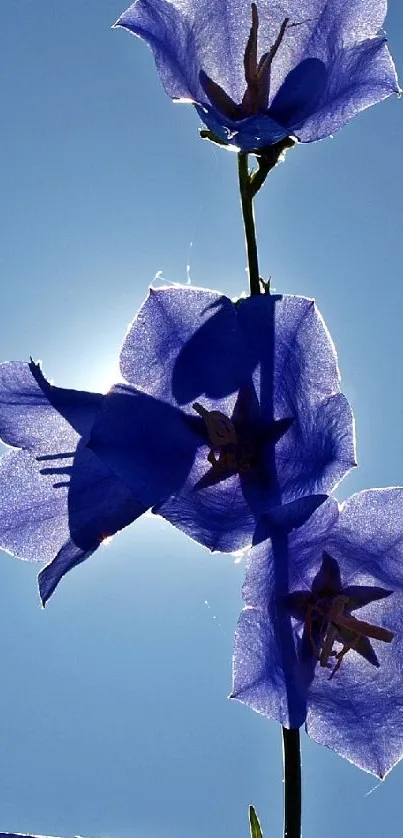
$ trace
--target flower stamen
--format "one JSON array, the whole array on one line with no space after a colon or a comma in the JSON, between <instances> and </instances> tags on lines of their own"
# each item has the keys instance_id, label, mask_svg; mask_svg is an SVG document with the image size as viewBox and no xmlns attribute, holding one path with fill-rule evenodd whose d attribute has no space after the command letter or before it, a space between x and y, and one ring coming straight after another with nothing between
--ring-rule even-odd
<instances>
[{"instance_id":1,"label":"flower stamen","mask_svg":"<svg viewBox=\"0 0 403 838\"><path fill-rule=\"evenodd\" d=\"M258 12L256 3L252 3L252 24L244 58L245 76L247 87L240 106L244 117L264 111L267 107L270 89L270 73L273 60L283 40L289 21L287 16L283 21L276 39L274 43L267 52L263 54L258 63L257 54Z\"/></svg>"},{"instance_id":2,"label":"flower stamen","mask_svg":"<svg viewBox=\"0 0 403 838\"><path fill-rule=\"evenodd\" d=\"M205 71L201 70L199 76L200 82L212 105L229 118L235 120L240 120L260 113L264 113L267 109L270 90L270 76L272 63L283 40L287 27L299 25L289 23L290 19L286 17L281 24L279 32L273 45L258 59L258 30L259 24L258 11L256 2L251 2L252 23L244 55L244 69L246 84L246 89L240 104L236 103L219 84L209 77Z\"/></svg>"},{"instance_id":3,"label":"flower stamen","mask_svg":"<svg viewBox=\"0 0 403 838\"><path fill-rule=\"evenodd\" d=\"M229 472L238 473L246 473L252 469L255 458L254 447L250 441L240 439L233 421L220 411L215 410L209 411L196 401L193 405L194 410L201 416L205 424L211 449L207 458L214 471L224 474Z\"/></svg>"},{"instance_id":4,"label":"flower stamen","mask_svg":"<svg viewBox=\"0 0 403 838\"><path fill-rule=\"evenodd\" d=\"M328 658L333 657L337 660L329 676L330 680L340 667L344 657L350 650L354 650L363 639L374 639L389 643L394 639L394 633L388 629L357 619L350 614L348 608L351 604L348 596L341 594L328 598L319 599L315 602L309 604L306 615L305 626L315 655L321 667L331 668ZM321 623L319 631L319 644L313 637L312 623L315 614L321 618ZM335 642L342 644L342 649L336 653L334 647Z\"/></svg>"},{"instance_id":5,"label":"flower stamen","mask_svg":"<svg viewBox=\"0 0 403 838\"><path fill-rule=\"evenodd\" d=\"M194 409L203 419L208 433L209 439L212 444L213 448L220 448L223 446L237 443L238 439L234 423L224 414L218 410L209 411L197 402L192 405Z\"/></svg>"}]
</instances>

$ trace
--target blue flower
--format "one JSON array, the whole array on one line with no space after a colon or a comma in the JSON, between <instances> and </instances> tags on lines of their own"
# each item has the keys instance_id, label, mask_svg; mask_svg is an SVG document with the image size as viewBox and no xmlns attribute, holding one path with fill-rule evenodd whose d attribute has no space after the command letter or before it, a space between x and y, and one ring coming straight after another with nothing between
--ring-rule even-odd
<instances>
[{"instance_id":1,"label":"blue flower","mask_svg":"<svg viewBox=\"0 0 403 838\"><path fill-rule=\"evenodd\" d=\"M403 655L403 488L367 490L353 496L340 507L332 497L323 503L303 526L287 535L279 533L250 551L243 594L246 607L241 613L235 637L233 697L265 716L275 719L286 727L296 728L305 723L308 735L317 742L327 746L366 771L382 777L403 757L403 687L401 674Z\"/></svg>"},{"instance_id":2,"label":"blue flower","mask_svg":"<svg viewBox=\"0 0 403 838\"><path fill-rule=\"evenodd\" d=\"M21 449L8 452L0 460L0 547L15 555L29 560L50 562L40 575L40 592L44 604L67 571L87 558L103 540L136 519L146 509L86 446L90 430L103 399L102 395L57 388L47 382L38 365L31 363L9 363L0 365L0 437L11 447Z\"/></svg>"},{"instance_id":3,"label":"blue flower","mask_svg":"<svg viewBox=\"0 0 403 838\"><path fill-rule=\"evenodd\" d=\"M248 152L274 144L291 135L304 143L330 136L360 111L400 90L385 36L379 33L386 15L386 1L353 0L343 3L338 0L289 0L281 4L268 0L249 3L243 0L145 0L137 0L121 16L115 25L127 29L144 40L151 47L164 89L172 99L193 102L206 126L222 141Z\"/></svg>"},{"instance_id":4,"label":"blue flower","mask_svg":"<svg viewBox=\"0 0 403 838\"><path fill-rule=\"evenodd\" d=\"M256 543L270 526L281 524L291 529L303 522L354 463L354 430L350 407L339 389L339 378L334 347L313 302L304 298L263 296L232 302L221 294L200 289L175 287L150 292L123 344L120 369L127 383L118 384L106 395L61 389L48 384L37 364L12 363L0 365L0 438L16 449L0 459L0 547L22 558L49 562L39 575L40 594L44 604L67 571L90 556L103 541L151 508L210 549L233 551Z\"/></svg>"},{"instance_id":5,"label":"blue flower","mask_svg":"<svg viewBox=\"0 0 403 838\"><path fill-rule=\"evenodd\" d=\"M179 286L151 291L126 337L121 356L121 373L128 383L111 389L92 429L89 446L139 500L209 549L230 552L244 548L260 538L261 529L285 515L291 529L324 498L312 497L329 492L355 463L353 418L348 403L339 390L339 375L334 347L314 303L306 298L261 296L233 301L222 295L202 289ZM155 400L174 411L175 422L163 425L155 412ZM172 481L184 459L193 465L174 489ZM139 396L150 405L146 423L140 412ZM140 431L143 435L140 447L134 440ZM179 409L184 426L176 422ZM139 472L139 457L145 465Z\"/></svg>"}]
</instances>

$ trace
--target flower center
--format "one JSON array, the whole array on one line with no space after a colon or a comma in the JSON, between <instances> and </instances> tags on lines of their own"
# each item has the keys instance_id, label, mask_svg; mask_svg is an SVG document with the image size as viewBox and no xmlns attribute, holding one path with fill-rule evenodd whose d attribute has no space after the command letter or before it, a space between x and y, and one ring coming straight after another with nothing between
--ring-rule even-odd
<instances>
[{"instance_id":1,"label":"flower center","mask_svg":"<svg viewBox=\"0 0 403 838\"><path fill-rule=\"evenodd\" d=\"M353 604L349 596L342 593L331 596L318 598L313 602L309 603L306 610L305 627L315 655L321 667L331 668L330 680L339 669L343 659L348 652L355 649L363 654L365 645L372 638L383 642L390 643L394 637L394 633L387 629L356 618L351 615L350 611ZM340 650L334 650L335 643L342 646ZM334 666L329 662L330 657L336 661Z\"/></svg>"},{"instance_id":2,"label":"flower center","mask_svg":"<svg viewBox=\"0 0 403 838\"><path fill-rule=\"evenodd\" d=\"M237 473L247 473L253 468L256 458L256 453L252 442L247 439L242 439L233 421L218 410L209 411L197 402L192 405L194 409L202 418L206 428L211 449L207 458L215 472L220 473L230 472Z\"/></svg>"}]
</instances>

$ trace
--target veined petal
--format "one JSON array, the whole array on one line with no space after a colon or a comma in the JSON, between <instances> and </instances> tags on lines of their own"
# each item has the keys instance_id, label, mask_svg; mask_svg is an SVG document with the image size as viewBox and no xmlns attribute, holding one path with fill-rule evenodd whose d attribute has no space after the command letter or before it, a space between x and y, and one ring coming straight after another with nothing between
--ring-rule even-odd
<instances>
[{"instance_id":1,"label":"veined petal","mask_svg":"<svg viewBox=\"0 0 403 838\"><path fill-rule=\"evenodd\" d=\"M146 42L152 50L157 69L166 92L173 99L197 99L203 92L198 78L200 70L196 37L191 22L180 5L166 0L136 0L119 18L114 26L126 29Z\"/></svg>"},{"instance_id":2,"label":"veined petal","mask_svg":"<svg viewBox=\"0 0 403 838\"><path fill-rule=\"evenodd\" d=\"M39 460L31 451L17 451L5 454L0 459L0 548L20 558L36 561L48 561L54 556L69 537L68 504L68 487L74 454L56 459L51 454L51 459L47 461Z\"/></svg>"},{"instance_id":3,"label":"veined petal","mask_svg":"<svg viewBox=\"0 0 403 838\"><path fill-rule=\"evenodd\" d=\"M122 374L139 385L113 388L93 429L90 445L140 501L211 549L232 552L262 539L263 527L271 521L270 511L309 496L327 494L355 463L354 423L350 407L340 392L340 378L334 346L324 323L312 300L290 296L263 296L233 301L219 294L201 289L174 287L151 292L131 326L121 354ZM217 412L234 425L241 461L245 451L253 462L250 475L231 467L225 474L211 473L217 453L201 419L202 413ZM294 515L287 513L287 529L299 526ZM274 440L269 433L276 425L282 429ZM172 405L183 405L183 412Z\"/></svg>"},{"instance_id":4,"label":"veined petal","mask_svg":"<svg viewBox=\"0 0 403 838\"><path fill-rule=\"evenodd\" d=\"M104 397L100 395L57 388L49 384L36 364L11 363L0 365L0 429L3 439L10 444L23 446L24 450L7 453L0 460L0 547L20 558L51 563L41 574L41 593L44 604L61 578L72 567L81 562L96 549L103 540L138 517L145 509L111 471L87 448L85 444Z\"/></svg>"},{"instance_id":5,"label":"veined petal","mask_svg":"<svg viewBox=\"0 0 403 838\"><path fill-rule=\"evenodd\" d=\"M288 110L288 124L292 133L296 135L301 142L309 142L321 139L338 130L359 112L392 95L400 92L395 68L384 38L372 38L360 44L338 52L327 69L327 79L321 94L312 103L311 114L291 114L291 106ZM281 110L278 103L273 113L277 119L286 119L287 103Z\"/></svg>"},{"instance_id":6,"label":"veined petal","mask_svg":"<svg viewBox=\"0 0 403 838\"><path fill-rule=\"evenodd\" d=\"M306 298L287 296L253 297L238 303L238 323L243 332L252 357L258 361L252 377L261 406L262 419L267 422L286 417L294 417L289 430L276 443L272 485L277 485L281 502L286 503L304 495L328 493L355 464L355 436L353 415L347 400L340 392L340 377L335 348L324 322L313 301Z\"/></svg>"},{"instance_id":7,"label":"veined petal","mask_svg":"<svg viewBox=\"0 0 403 838\"><path fill-rule=\"evenodd\" d=\"M120 360L122 376L130 383L157 398L176 404L193 403L202 393L212 398L219 398L238 390L251 368L247 348L237 327L236 308L229 298L216 292L204 289L176 286L156 290L152 289L130 327L122 348Z\"/></svg>"},{"instance_id":8,"label":"veined petal","mask_svg":"<svg viewBox=\"0 0 403 838\"><path fill-rule=\"evenodd\" d=\"M309 568L314 561L311 557L314 552L320 566L324 542L334 528L339 516L339 506L336 500L331 497L321 504L312 514L306 523L287 535L287 549L290 556L300 553L302 567L306 562ZM276 559L273 542L269 537L273 534L270 530L265 541L252 548L245 556L247 567L244 584L242 590L242 596L246 606L259 608L265 610L273 592L275 560ZM304 580L297 586L298 572L295 581L295 589L304 587L309 590L309 580ZM290 562L291 582L294 582L293 573L293 566Z\"/></svg>"},{"instance_id":9,"label":"veined petal","mask_svg":"<svg viewBox=\"0 0 403 838\"><path fill-rule=\"evenodd\" d=\"M155 507L153 511L160 515L192 538L213 551L232 552L249 546L258 521L258 516L245 499L238 473L214 485L199 489L197 485L206 472L208 465L205 451L201 449L198 453L192 470L186 482L180 491Z\"/></svg>"},{"instance_id":10,"label":"veined petal","mask_svg":"<svg viewBox=\"0 0 403 838\"><path fill-rule=\"evenodd\" d=\"M300 727L306 719L306 695L303 689L299 690L295 683L291 685L286 676L286 668L274 624L263 611L257 608L247 607L241 612L235 633L233 665L233 687L230 697L240 701L259 713L276 720L286 727ZM296 672L294 666L291 671Z\"/></svg>"},{"instance_id":11,"label":"veined petal","mask_svg":"<svg viewBox=\"0 0 403 838\"><path fill-rule=\"evenodd\" d=\"M310 409L302 404L296 412L297 417L287 434L282 437L276 446L276 469L278 481L282 491L283 503L305 494L329 493L336 487L342 478L356 465L355 448L354 419L350 405L343 394L337 393Z\"/></svg>"},{"instance_id":12,"label":"veined petal","mask_svg":"<svg viewBox=\"0 0 403 838\"><path fill-rule=\"evenodd\" d=\"M306 143L331 134L359 111L399 90L392 62L386 47L382 47L383 54L369 54L385 19L386 0L377 3L359 0L343 3L338 0L290 0L282 4L273 4L272 0L260 0L254 23L253 53L259 66L263 56L272 54L269 89L257 96L258 112L249 119L241 106L248 98L250 56L251 6L242 0L203 0L138 0L119 19L116 25L126 28L147 42L152 49L159 74L166 91L172 98L193 101L203 121L223 142L247 152L261 149L293 134ZM269 109L264 111L263 104L267 98L269 93Z\"/></svg>"},{"instance_id":13,"label":"veined petal","mask_svg":"<svg viewBox=\"0 0 403 838\"><path fill-rule=\"evenodd\" d=\"M307 523L291 534L262 544L250 551L243 595L248 607L240 617L235 644L234 675L234 697L287 726L286 705L289 724L294 724L291 706L301 707L305 701L307 733L316 741L327 746L365 770L382 777L403 757L403 694L401 676L403 649L403 488L362 491L339 508L332 498L322 504ZM314 596L320 604L322 585L327 597L352 599L353 615L347 637L351 637L351 647L344 647L342 660L337 667L319 665L308 625L304 623L303 611ZM329 582L321 578L325 560L336 568L333 595ZM362 627L363 635L354 638L354 625ZM287 598L294 603L287 619ZM259 617L246 619L245 614L255 612ZM338 639L340 651L343 632ZM332 617L337 626L337 614Z\"/></svg>"},{"instance_id":14,"label":"veined petal","mask_svg":"<svg viewBox=\"0 0 403 838\"><path fill-rule=\"evenodd\" d=\"M199 74L202 69L210 76L223 85L230 96L238 101L242 98L244 79L243 56L250 29L250 8L238 1L223 4L214 0L207 0L202 4L194 0L138 0L124 12L115 25L126 28L146 41L152 50L161 81L166 91L173 99L190 98L203 104L206 98L199 80Z\"/></svg>"},{"instance_id":15,"label":"veined petal","mask_svg":"<svg viewBox=\"0 0 403 838\"><path fill-rule=\"evenodd\" d=\"M38 579L41 602L44 606L61 579L68 571L85 560L108 538L130 524L146 511L146 507L138 502L126 487L88 448L82 447L76 456L70 479L68 495L68 516L70 536L39 575Z\"/></svg>"},{"instance_id":16,"label":"veined petal","mask_svg":"<svg viewBox=\"0 0 403 838\"><path fill-rule=\"evenodd\" d=\"M79 438L88 434L103 398L101 394L78 391L55 387L46 380L38 364L18 362L0 364L0 437L6 444L32 450L58 453L74 450Z\"/></svg>"},{"instance_id":17,"label":"veined petal","mask_svg":"<svg viewBox=\"0 0 403 838\"><path fill-rule=\"evenodd\" d=\"M298 399L312 405L340 390L340 378L335 347L322 317L312 299L290 295L263 295L240 300L238 307L238 323L257 366L253 379L262 405L264 418L271 418L272 413L288 415L287 408Z\"/></svg>"},{"instance_id":18,"label":"veined petal","mask_svg":"<svg viewBox=\"0 0 403 838\"><path fill-rule=\"evenodd\" d=\"M327 746L359 767L382 778L386 775L403 756L403 700L401 670L403 655L403 596L401 588L388 598L354 613L361 618L365 609L365 618L384 625L396 633L391 644L376 643L376 652L379 668L372 666L363 658L352 651L345 656L341 669L329 684L328 673L317 671L310 687L309 702L306 724L307 734L318 743Z\"/></svg>"},{"instance_id":19,"label":"veined petal","mask_svg":"<svg viewBox=\"0 0 403 838\"><path fill-rule=\"evenodd\" d=\"M126 488L98 459L91 451L82 446L76 452L65 457L51 454L37 457L29 451L10 452L0 459L0 547L19 558L50 563L40 574L40 590L43 605L67 571L81 562L97 549L103 540L129 524L146 511Z\"/></svg>"}]
</instances>

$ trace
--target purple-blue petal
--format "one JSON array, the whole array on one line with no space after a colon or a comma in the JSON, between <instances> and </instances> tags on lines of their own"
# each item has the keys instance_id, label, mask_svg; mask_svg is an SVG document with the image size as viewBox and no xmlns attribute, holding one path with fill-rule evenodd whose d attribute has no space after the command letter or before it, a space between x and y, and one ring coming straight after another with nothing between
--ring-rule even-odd
<instances>
[{"instance_id":1,"label":"purple-blue petal","mask_svg":"<svg viewBox=\"0 0 403 838\"><path fill-rule=\"evenodd\" d=\"M300 120L292 118L289 123L293 133L303 142L312 142L326 137L338 130L359 112L392 95L400 92L395 68L384 38L374 38L343 50L336 54L327 70L327 80L321 95L316 101L310 113Z\"/></svg>"},{"instance_id":2,"label":"purple-blue petal","mask_svg":"<svg viewBox=\"0 0 403 838\"><path fill-rule=\"evenodd\" d=\"M287 411L290 404L294 405L298 400L309 405L317 403L339 391L340 377L334 345L324 322L313 300L307 298L290 295L277 296L271 295L261 295L240 300L238 306L238 324L250 353L255 360L254 384L262 405L262 418L270 420L274 411L275 416L290 415Z\"/></svg>"},{"instance_id":3,"label":"purple-blue petal","mask_svg":"<svg viewBox=\"0 0 403 838\"><path fill-rule=\"evenodd\" d=\"M268 536L262 531L275 520L261 518L282 505L286 511L288 531L302 523L289 504L302 498L327 494L355 463L354 422L349 404L340 391L340 380L335 349L325 325L312 300L300 297L263 296L239 300L236 304L221 295L201 289L175 287L151 292L132 325L122 349L121 368L126 378L156 398L151 398L131 387L115 388L106 399L104 408L92 434L91 445L140 500L195 539L213 550L236 551ZM247 417L253 432L265 434L274 422L285 423L283 432L274 443L265 443L261 453L262 475L224 475L225 479L211 479L208 440L195 431L193 402L196 397L206 410L220 410L226 417L235 419L239 391L254 394ZM171 406L180 404L184 407L183 416Z\"/></svg>"},{"instance_id":4,"label":"purple-blue petal","mask_svg":"<svg viewBox=\"0 0 403 838\"><path fill-rule=\"evenodd\" d=\"M167 0L140 0L131 5L118 19L114 26L124 28L144 40L152 50L161 81L168 95L174 99L197 99L203 92L198 78L200 70L197 45L191 23L178 6Z\"/></svg>"},{"instance_id":5,"label":"purple-blue petal","mask_svg":"<svg viewBox=\"0 0 403 838\"><path fill-rule=\"evenodd\" d=\"M116 25L127 29L147 42L153 53L159 74L166 91L172 98L193 101L202 120L220 139L247 151L261 148L294 133L301 141L309 142L331 134L361 110L399 90L393 64L383 39L376 38L386 16L386 3L357 0L342 4L337 0L288 0L286 5L273 5L272 0L259 0L259 56L268 51L275 42L285 18L289 17L289 25L271 66L268 111L237 121L231 120L210 101L200 82L200 74L208 75L238 106L242 101L246 86L243 61L251 24L250 6L242 0L229 0L224 4L219 0L170 0L137 0L119 19Z\"/></svg>"},{"instance_id":6,"label":"purple-blue petal","mask_svg":"<svg viewBox=\"0 0 403 838\"><path fill-rule=\"evenodd\" d=\"M297 680L299 674L297 669L293 664L293 650L289 659L290 667L285 666L282 647L278 639L275 621L267 619L266 614L261 609L248 607L241 612L235 632L233 667L233 687L230 697L238 700L247 705L257 712L270 718L274 718L286 727L300 727L306 719L306 694L303 679L300 686Z\"/></svg>"},{"instance_id":7,"label":"purple-blue petal","mask_svg":"<svg viewBox=\"0 0 403 838\"><path fill-rule=\"evenodd\" d=\"M27 451L15 451L3 455L0 460L0 548L18 557L33 561L50 561L69 538L68 497L68 486L74 455L52 459L52 472L48 471L49 462L39 460L34 453Z\"/></svg>"},{"instance_id":8,"label":"purple-blue petal","mask_svg":"<svg viewBox=\"0 0 403 838\"><path fill-rule=\"evenodd\" d=\"M305 561L310 569L313 563L312 554L317 558L316 571L322 563L323 544L333 530L339 517L339 507L337 501L331 497L321 504L312 514L304 525L295 529L287 538L287 548L289 555L300 554L303 566ZM247 569L242 594L246 606L252 606L265 610L272 594L272 586L275 558L272 540L266 540L250 550L246 555ZM298 585L298 570L296 578L290 576L289 582L292 590L309 589L309 582L305 580ZM294 574L294 566L289 559L289 573ZM284 596L289 591L283 591Z\"/></svg>"},{"instance_id":9,"label":"purple-blue petal","mask_svg":"<svg viewBox=\"0 0 403 838\"><path fill-rule=\"evenodd\" d=\"M326 85L328 74L325 64L320 59L313 58L306 58L290 70L270 105L270 116L283 126L287 126L287 134L294 134L297 128L318 109L318 104L322 99Z\"/></svg>"},{"instance_id":10,"label":"purple-blue petal","mask_svg":"<svg viewBox=\"0 0 403 838\"><path fill-rule=\"evenodd\" d=\"M322 318L312 300L295 296L271 297L262 296L240 301L238 308L238 321L251 355L257 362L252 378L260 401L262 418L265 422L291 416L294 421L275 446L275 469L281 500L283 504L303 495L329 493L355 464L355 437L353 416L347 400L340 392L340 378L335 348Z\"/></svg>"},{"instance_id":11,"label":"purple-blue petal","mask_svg":"<svg viewBox=\"0 0 403 838\"><path fill-rule=\"evenodd\" d=\"M338 510L335 501L330 499L319 507L307 523L278 543L268 542L250 550L247 574L243 592L247 607L239 621L235 645L234 672L234 693L239 700L287 725L296 722L291 707L301 707L305 700L307 733L316 741L331 748L365 770L382 777L403 757L403 695L401 677L403 654L403 488L364 491L352 497ZM396 633L392 643L372 640L364 657L352 649L345 656L338 672L329 681L329 671L317 664L309 638L303 632L302 615L291 609L289 615L291 622L287 623L287 597L283 596L284 586L301 600L310 591L322 565L323 553L337 561L340 571L342 593L352 595L362 589L362 602L357 601L355 617ZM254 611L259 616L254 625L244 616ZM262 645L268 642L271 656L263 654ZM295 659L290 648L290 631L293 636Z\"/></svg>"},{"instance_id":12,"label":"purple-blue petal","mask_svg":"<svg viewBox=\"0 0 403 838\"><path fill-rule=\"evenodd\" d=\"M403 658L403 595L401 588L383 602L376 602L356 612L355 616L386 627L396 633L391 644L373 642L380 668L371 665L359 655L353 652L347 654L337 675L329 682L327 673L317 667L309 692L309 703L306 725L308 735L318 743L329 747L363 769L383 778L403 756L403 696L401 670ZM400 562L403 558L403 550L400 546Z\"/></svg>"},{"instance_id":13,"label":"purple-blue petal","mask_svg":"<svg viewBox=\"0 0 403 838\"><path fill-rule=\"evenodd\" d=\"M302 497L288 503L273 507L261 515L258 525L253 538L253 545L256 545L278 533L279 531L289 533L306 523L319 506L327 500L327 495L311 495Z\"/></svg>"},{"instance_id":14,"label":"purple-blue petal","mask_svg":"<svg viewBox=\"0 0 403 838\"><path fill-rule=\"evenodd\" d=\"M72 567L82 561L99 546L103 539L135 520L145 509L111 471L85 445L104 397L98 394L61 389L48 384L37 364L12 363L0 365L0 434L8 444L24 449L7 453L0 459L0 547L20 558L50 563L41 575L41 592L43 603L47 600L62 576Z\"/></svg>"},{"instance_id":15,"label":"purple-blue petal","mask_svg":"<svg viewBox=\"0 0 403 838\"><path fill-rule=\"evenodd\" d=\"M291 501L297 496L331 491L341 478L355 463L355 445L353 420L349 404L339 392L340 385L337 359L333 344L322 318L313 302L307 298L288 296L264 296L238 300L237 305L215 292L185 287L175 287L151 292L129 330L121 352L121 370L126 380L153 396L173 404L187 405L188 412L193 413L192 402L205 395L204 407L225 412L226 406L222 400L252 382L260 401L262 421L269 423L275 419L294 418L293 425L276 446L277 456L276 466L284 502Z\"/></svg>"},{"instance_id":16,"label":"purple-blue petal","mask_svg":"<svg viewBox=\"0 0 403 838\"><path fill-rule=\"evenodd\" d=\"M213 134L224 143L244 152L261 149L269 145L273 145L291 134L288 126L281 124L276 118L276 114L261 114L236 121L230 119L224 115L219 113L217 109L211 105L196 105L196 109L202 121Z\"/></svg>"},{"instance_id":17,"label":"purple-blue petal","mask_svg":"<svg viewBox=\"0 0 403 838\"><path fill-rule=\"evenodd\" d=\"M88 434L103 398L101 394L58 388L50 384L45 378L38 364L20 362L0 363L0 438L9 445L36 451L56 452L74 450L79 437Z\"/></svg>"},{"instance_id":18,"label":"purple-blue petal","mask_svg":"<svg viewBox=\"0 0 403 838\"><path fill-rule=\"evenodd\" d=\"M121 372L125 380L152 396L180 405L193 402L202 394L214 399L230 394L238 389L250 373L253 362L237 325L236 308L229 298L216 292L203 289L177 286L168 288L152 289L130 327L122 348L120 359Z\"/></svg>"},{"instance_id":19,"label":"purple-blue petal","mask_svg":"<svg viewBox=\"0 0 403 838\"><path fill-rule=\"evenodd\" d=\"M44 606L62 578L70 570L85 560L107 539L134 521L146 511L146 507L137 501L133 495L119 479L100 461L96 455L85 446L81 446L77 452L71 472L67 497L67 509L69 537L38 576L39 593Z\"/></svg>"},{"instance_id":20,"label":"purple-blue petal","mask_svg":"<svg viewBox=\"0 0 403 838\"><path fill-rule=\"evenodd\" d=\"M238 475L232 475L217 484L203 488L197 488L197 483L207 470L207 450L200 449L189 477L180 492L168 499L153 510L192 538L213 551L232 552L250 546L259 516L245 499Z\"/></svg>"},{"instance_id":21,"label":"purple-blue petal","mask_svg":"<svg viewBox=\"0 0 403 838\"><path fill-rule=\"evenodd\" d=\"M286 502L306 493L315 494L332 491L346 473L356 465L355 454L354 422L351 407L343 394L339 393L315 405L296 404L294 408L296 419L288 433L284 435L276 446L276 467L278 478L282 491L282 501Z\"/></svg>"},{"instance_id":22,"label":"purple-blue petal","mask_svg":"<svg viewBox=\"0 0 403 838\"><path fill-rule=\"evenodd\" d=\"M181 488L192 466L197 449L201 442L186 414L166 403L158 400L128 385L115 385L105 398L103 408L92 430L89 446L131 491L138 501L148 507L158 503Z\"/></svg>"}]
</instances>

